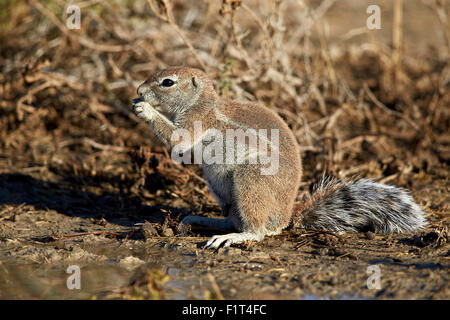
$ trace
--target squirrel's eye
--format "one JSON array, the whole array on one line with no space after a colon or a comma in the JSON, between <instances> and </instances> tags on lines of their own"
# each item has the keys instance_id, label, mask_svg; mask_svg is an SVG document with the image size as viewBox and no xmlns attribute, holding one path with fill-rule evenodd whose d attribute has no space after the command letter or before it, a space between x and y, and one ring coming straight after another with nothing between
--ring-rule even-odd
<instances>
[{"instance_id":1,"label":"squirrel's eye","mask_svg":"<svg viewBox=\"0 0 450 320\"><path fill-rule=\"evenodd\" d=\"M172 87L170 86L174 85L175 82L173 80L169 79L164 79L162 82L162 86L167 87Z\"/></svg>"}]
</instances>

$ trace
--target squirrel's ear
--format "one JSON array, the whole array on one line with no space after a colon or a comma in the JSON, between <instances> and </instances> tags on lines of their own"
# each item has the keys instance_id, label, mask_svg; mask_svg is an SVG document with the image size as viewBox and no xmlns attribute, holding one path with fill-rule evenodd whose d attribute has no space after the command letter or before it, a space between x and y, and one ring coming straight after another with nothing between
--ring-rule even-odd
<instances>
[{"instance_id":1,"label":"squirrel's ear","mask_svg":"<svg viewBox=\"0 0 450 320\"><path fill-rule=\"evenodd\" d=\"M192 77L191 81L192 79L192 84L196 89L198 86L198 85L197 81L195 77Z\"/></svg>"}]
</instances>

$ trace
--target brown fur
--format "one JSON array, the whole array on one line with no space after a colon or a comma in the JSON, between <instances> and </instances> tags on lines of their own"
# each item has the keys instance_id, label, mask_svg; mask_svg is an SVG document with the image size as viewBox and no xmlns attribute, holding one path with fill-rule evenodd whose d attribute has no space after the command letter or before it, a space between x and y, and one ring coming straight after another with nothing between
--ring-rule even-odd
<instances>
[{"instance_id":1,"label":"brown fur","mask_svg":"<svg viewBox=\"0 0 450 320\"><path fill-rule=\"evenodd\" d=\"M272 175L262 175L261 170L265 165L261 163L223 164L202 164L205 177L209 184L210 190L217 200L226 219L216 219L194 216L189 216L182 220L183 224L199 224L235 230L239 232L225 235L215 236L207 243L207 247L216 247L249 240L259 241L266 235L277 234L291 222L294 203L302 174L302 164L296 139L286 123L274 112L260 104L227 100L218 96L206 74L199 70L181 67L174 67L155 73L137 89L142 98L134 101L137 115L147 121L161 140L172 147L171 136L176 129L186 129L194 136L194 122L202 121L202 134L209 129L219 130L224 136L228 129L267 129L278 129L279 137L278 147L272 145L268 149L270 153L278 151L279 157L278 170ZM409 232L420 228L427 223L423 211L414 202L405 190L365 180L347 182L330 179L322 179L313 195L295 209L294 223L309 228L343 231ZM204 147L212 143L203 135L197 141ZM195 150L195 143L189 142L182 151ZM164 79L173 80L173 84L166 86L162 83ZM257 149L258 157L262 155Z\"/></svg>"},{"instance_id":2,"label":"brown fur","mask_svg":"<svg viewBox=\"0 0 450 320\"><path fill-rule=\"evenodd\" d=\"M161 109L163 113L167 114L176 127L187 129L193 134L193 122L201 119L203 126L203 131L212 128L219 130L225 134L226 129L239 129L239 127L255 129L267 129L270 136L270 129L279 129L279 164L278 171L273 175L261 175L260 169L262 164L252 164L248 163L235 165L228 172L229 178L217 180L222 168L215 166L204 171L212 192L216 196L224 214L229 216L235 230L245 233L257 234L261 239L267 234L277 234L289 224L302 172L301 160L296 139L286 123L275 113L266 107L256 103L232 101L219 97L214 90L211 82L203 72L193 69L176 67L167 69L154 74L138 88L138 92L149 104ZM152 121L151 125L158 135L163 135L166 141L172 129L158 119ZM175 79L174 74L180 83L176 87L168 89L162 88L159 83L163 77L171 77ZM156 97L160 95L177 96L179 101L172 102L176 107L167 102L173 98ZM222 184L230 184L229 194L222 194ZM191 106L189 102L195 95L199 96ZM181 111L177 104L183 104L187 107ZM149 93L153 97L148 98ZM195 91L200 88L200 92Z\"/></svg>"}]
</instances>

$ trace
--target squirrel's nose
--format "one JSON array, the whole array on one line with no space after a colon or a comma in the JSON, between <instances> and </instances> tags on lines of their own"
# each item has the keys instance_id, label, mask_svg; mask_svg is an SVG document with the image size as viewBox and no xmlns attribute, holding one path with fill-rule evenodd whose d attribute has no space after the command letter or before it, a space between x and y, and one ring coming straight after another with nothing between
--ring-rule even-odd
<instances>
[{"instance_id":1,"label":"squirrel's nose","mask_svg":"<svg viewBox=\"0 0 450 320\"><path fill-rule=\"evenodd\" d=\"M148 88L145 82L141 84L137 89L137 94L142 97L148 90Z\"/></svg>"}]
</instances>

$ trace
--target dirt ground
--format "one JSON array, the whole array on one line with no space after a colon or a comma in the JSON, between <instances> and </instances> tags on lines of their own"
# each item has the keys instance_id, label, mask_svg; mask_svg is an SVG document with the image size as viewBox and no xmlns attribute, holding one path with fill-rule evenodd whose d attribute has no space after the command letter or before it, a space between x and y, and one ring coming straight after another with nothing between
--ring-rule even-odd
<instances>
[{"instance_id":1,"label":"dirt ground","mask_svg":"<svg viewBox=\"0 0 450 320\"><path fill-rule=\"evenodd\" d=\"M447 1L404 0L402 27L395 28L393 1L243 1L175 1L171 11L166 1L153 1L153 10L146 1L81 1L81 29L67 29L64 1L0 1L0 289L1 299L449 299L450 125L449 5ZM169 65L187 65L206 69L222 96L262 102L280 114L294 132L301 147L305 171L297 201L307 195L323 173L345 179L357 176L407 188L426 212L429 225L421 232L406 235L338 234L308 230L285 230L281 235L214 251L201 248L209 237L222 231L196 227L179 232L177 223L188 214L218 216L221 211L206 187L200 167L173 163L166 148L159 143L149 128L131 113L131 99L136 98L136 87L149 73ZM381 30L368 30L365 26L368 5L377 3L381 9ZM81 269L81 289L69 290L67 267L75 265ZM372 288L373 270L379 270L379 287ZM392 37L401 39L399 49Z\"/></svg>"}]
</instances>

